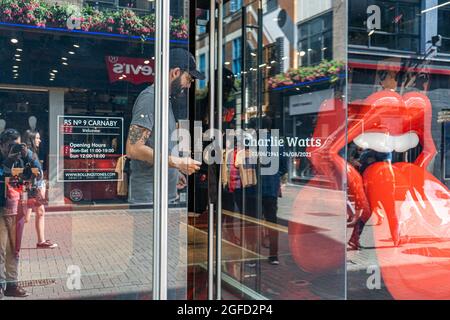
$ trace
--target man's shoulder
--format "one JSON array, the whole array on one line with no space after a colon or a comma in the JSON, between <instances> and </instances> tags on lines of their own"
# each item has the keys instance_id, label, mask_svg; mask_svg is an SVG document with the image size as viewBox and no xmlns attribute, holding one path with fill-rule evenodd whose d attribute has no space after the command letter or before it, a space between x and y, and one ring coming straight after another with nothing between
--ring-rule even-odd
<instances>
[{"instance_id":1,"label":"man's shoulder","mask_svg":"<svg viewBox=\"0 0 450 320\"><path fill-rule=\"evenodd\" d=\"M142 91L141 92L139 95L139 97L151 95L154 95L154 86L152 85L150 86L149 86Z\"/></svg>"},{"instance_id":2,"label":"man's shoulder","mask_svg":"<svg viewBox=\"0 0 450 320\"><path fill-rule=\"evenodd\" d=\"M145 110L149 111L148 108L152 108L154 104L154 88L153 86L149 86L140 93L137 98L134 104L133 111L136 112L141 112Z\"/></svg>"}]
</instances>

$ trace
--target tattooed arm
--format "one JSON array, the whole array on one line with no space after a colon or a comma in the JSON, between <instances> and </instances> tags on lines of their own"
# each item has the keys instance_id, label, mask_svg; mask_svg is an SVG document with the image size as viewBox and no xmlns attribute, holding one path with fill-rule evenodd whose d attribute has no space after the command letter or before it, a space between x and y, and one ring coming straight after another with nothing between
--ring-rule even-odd
<instances>
[{"instance_id":1,"label":"tattooed arm","mask_svg":"<svg viewBox=\"0 0 450 320\"><path fill-rule=\"evenodd\" d=\"M144 161L153 166L154 157L153 149L145 144L151 135L151 131L147 129L137 125L131 125L129 131L128 138L126 144L126 150L127 156L131 159Z\"/></svg>"},{"instance_id":2,"label":"tattooed arm","mask_svg":"<svg viewBox=\"0 0 450 320\"><path fill-rule=\"evenodd\" d=\"M126 147L127 156L131 159L144 161L153 166L154 158L154 150L145 144L151 135L151 131L142 127L135 125L131 125L129 131ZM176 168L182 172L189 175L200 169L200 163L192 159L188 158L181 158L177 157L169 156L169 167Z\"/></svg>"}]
</instances>

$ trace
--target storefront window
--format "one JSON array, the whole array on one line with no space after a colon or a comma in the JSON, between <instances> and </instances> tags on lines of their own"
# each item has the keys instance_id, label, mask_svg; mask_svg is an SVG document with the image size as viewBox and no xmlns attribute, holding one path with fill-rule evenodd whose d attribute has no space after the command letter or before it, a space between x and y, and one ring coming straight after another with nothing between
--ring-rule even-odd
<instances>
[{"instance_id":1,"label":"storefront window","mask_svg":"<svg viewBox=\"0 0 450 320\"><path fill-rule=\"evenodd\" d=\"M302 66L316 65L323 60L328 60L333 56L332 39L332 14L328 13L309 22L300 24L298 27L299 39L298 47L299 55L299 59Z\"/></svg>"},{"instance_id":2,"label":"storefront window","mask_svg":"<svg viewBox=\"0 0 450 320\"><path fill-rule=\"evenodd\" d=\"M419 3L398 1L384 2L373 1L367 2L354 0L349 2L350 17L361 12L357 19L349 19L350 30L355 30L360 18L364 16L366 5L375 4L381 7L381 19L385 19L389 5L394 13L394 22L385 42L393 50L417 50L411 43L421 43L426 50L408 58L389 52L383 53L360 49L349 54L348 129L348 173L349 250L347 258L348 299L447 299L450 293L445 287L435 285L448 277L448 265L442 261L447 248L449 205L450 201L449 184L444 172L446 155L448 118L446 114L449 85L448 61L436 58L436 51L440 45L430 37L436 37L436 27L446 24L437 10L446 9L433 2L422 8L421 15L418 10ZM427 22L424 30L420 33L418 28L423 18ZM377 28L372 36L373 40L380 34ZM350 35L350 44L354 44Z\"/></svg>"},{"instance_id":3,"label":"storefront window","mask_svg":"<svg viewBox=\"0 0 450 320\"><path fill-rule=\"evenodd\" d=\"M8 290L23 287L33 299L78 298L151 299L153 286L153 166L145 164L138 152L130 152L130 146L139 144L147 131L155 131L155 18L154 5L147 1L87 3L24 1L0 1L0 79L0 131L2 135L2 159L10 166L3 168L1 222L14 217L17 221L16 253L7 252L8 258L20 263L19 268L8 273L0 282ZM168 184L170 218L167 222L169 229L167 283L170 299L186 298L186 272L180 269L186 267L185 256L179 249L185 245L185 233L180 225L186 215L186 187ZM170 30L171 87L188 92L187 80L180 81L180 86L174 86L172 81L188 62L188 55L172 59L173 49L187 52L188 24L181 6L174 2L173 8L178 14L171 19ZM170 105L169 119L172 131L176 131L176 123L186 117L186 96L174 95ZM20 152L11 167L8 162L13 148L26 147ZM154 146L149 138L145 145L150 151ZM3 223L1 231L5 235L7 225ZM24 291L14 291L12 295L19 296ZM29 166L33 173L23 174ZM17 199L19 207L12 205ZM178 170L168 169L177 174Z\"/></svg>"},{"instance_id":4,"label":"storefront window","mask_svg":"<svg viewBox=\"0 0 450 320\"><path fill-rule=\"evenodd\" d=\"M333 153L327 137L332 134L345 138L345 128L345 51L340 50L332 35L346 28L345 24L338 26L333 22L345 21L345 6L327 1L318 1L317 7L312 8L309 1L289 2L273 1L265 7L265 2L247 1L241 11L225 17L226 22L240 15L236 24L230 23L224 27L224 51L222 124L224 139L223 162L221 168L222 244L222 294L225 299L343 299L345 295L345 229L344 160L335 165L331 158ZM214 176L205 168L204 175L199 175L196 200L205 199L192 226L203 227L207 196L201 193L206 184L214 184ZM294 14L301 4L305 6L302 16ZM326 198L330 200L325 204L317 200ZM300 51L304 49L304 60L299 57ZM198 49L203 50L202 42L198 41ZM240 69L235 68L235 60L240 63ZM237 77L232 82L231 73ZM243 44L237 48L236 41Z\"/></svg>"},{"instance_id":5,"label":"storefront window","mask_svg":"<svg viewBox=\"0 0 450 320\"><path fill-rule=\"evenodd\" d=\"M232 43L233 52L232 57L232 72L239 77L240 77L241 71L241 56L242 58L241 51L241 44L242 40L239 36L239 38L234 39Z\"/></svg>"},{"instance_id":6,"label":"storefront window","mask_svg":"<svg viewBox=\"0 0 450 320\"><path fill-rule=\"evenodd\" d=\"M445 53L450 53L450 26L444 21L449 21L450 17L450 8L447 7L449 6L444 6L438 9L438 34L442 36L442 45L440 49L440 52ZM443 5L447 1L440 0L438 5Z\"/></svg>"},{"instance_id":7,"label":"storefront window","mask_svg":"<svg viewBox=\"0 0 450 320\"><path fill-rule=\"evenodd\" d=\"M349 44L376 48L418 52L419 49L420 13L420 1L381 1L366 0L362 1L349 1Z\"/></svg>"}]
</instances>

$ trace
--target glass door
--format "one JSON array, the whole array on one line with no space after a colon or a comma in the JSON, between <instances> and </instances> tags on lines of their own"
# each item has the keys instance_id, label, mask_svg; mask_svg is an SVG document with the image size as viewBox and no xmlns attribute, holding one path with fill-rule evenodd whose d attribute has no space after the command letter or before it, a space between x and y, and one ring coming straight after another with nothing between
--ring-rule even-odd
<instances>
[{"instance_id":1,"label":"glass door","mask_svg":"<svg viewBox=\"0 0 450 320\"><path fill-rule=\"evenodd\" d=\"M346 196L345 122L346 56L341 29L345 27L346 7L323 0L317 7L304 0L281 3L274 1L228 1L221 3L198 1L195 10L195 51L199 67L207 76L207 80L196 82L195 107L190 111L191 132L198 130L202 135L201 141L194 140L194 156L202 157L203 165L190 182L189 209L189 271L190 297L196 299L345 299L345 246L347 209ZM206 161L210 156L216 160L211 164Z\"/></svg>"},{"instance_id":2,"label":"glass door","mask_svg":"<svg viewBox=\"0 0 450 320\"><path fill-rule=\"evenodd\" d=\"M345 49L340 43L344 38L338 30L345 26L346 7L337 2L321 1L313 4L309 1L230 1L224 4L223 59L219 65L223 67L222 85L223 95L222 125L225 138L221 175L222 197L222 224L221 279L223 298L263 299L345 299L346 174L345 159L346 112L345 101Z\"/></svg>"}]
</instances>

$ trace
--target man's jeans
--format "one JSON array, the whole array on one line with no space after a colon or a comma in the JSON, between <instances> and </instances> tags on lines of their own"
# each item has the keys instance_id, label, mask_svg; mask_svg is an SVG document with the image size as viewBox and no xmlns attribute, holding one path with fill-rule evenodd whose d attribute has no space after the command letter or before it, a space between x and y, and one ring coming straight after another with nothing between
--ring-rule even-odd
<instances>
[{"instance_id":1,"label":"man's jeans","mask_svg":"<svg viewBox=\"0 0 450 320\"><path fill-rule=\"evenodd\" d=\"M19 262L16 253L16 215L6 216L2 215L4 216L0 216L0 285L5 289L6 282L10 285L16 285L18 277L18 268Z\"/></svg>"}]
</instances>

